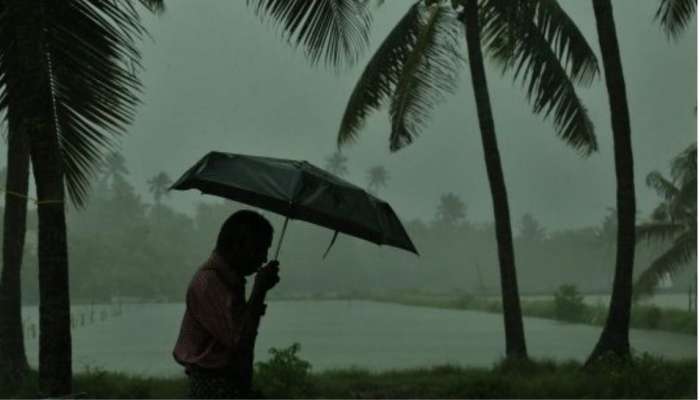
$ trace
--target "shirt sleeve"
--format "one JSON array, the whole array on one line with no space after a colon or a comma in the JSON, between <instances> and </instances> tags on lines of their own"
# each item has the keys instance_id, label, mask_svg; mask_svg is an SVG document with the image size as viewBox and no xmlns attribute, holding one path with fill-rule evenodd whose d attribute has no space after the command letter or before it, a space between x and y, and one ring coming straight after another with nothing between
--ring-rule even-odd
<instances>
[{"instance_id":1,"label":"shirt sleeve","mask_svg":"<svg viewBox=\"0 0 700 400\"><path fill-rule=\"evenodd\" d=\"M202 326L209 333L219 342L230 349L236 348L240 340L245 306L245 297L240 298L233 293L229 289L216 275L214 271L201 271L194 279L187 295L187 307L191 310L194 317Z\"/></svg>"}]
</instances>

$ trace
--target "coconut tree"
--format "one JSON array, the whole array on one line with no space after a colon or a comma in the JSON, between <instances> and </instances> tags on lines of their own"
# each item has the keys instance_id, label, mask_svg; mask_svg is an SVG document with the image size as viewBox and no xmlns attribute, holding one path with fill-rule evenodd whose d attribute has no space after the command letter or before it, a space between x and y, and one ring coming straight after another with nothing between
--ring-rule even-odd
<instances>
[{"instance_id":1,"label":"coconut tree","mask_svg":"<svg viewBox=\"0 0 700 400\"><path fill-rule=\"evenodd\" d=\"M697 160L697 145L693 144L673 160L672 166L671 179L666 179L659 172L655 171L647 175L646 182L648 186L655 189L663 199L662 203L654 210L649 221L637 226L637 239L665 243L671 243L669 247L647 267L637 279L634 288L636 296L645 296L653 294L654 288L667 276L673 276L680 268L688 266L691 260L696 256L697 248Z\"/></svg>"},{"instance_id":2,"label":"coconut tree","mask_svg":"<svg viewBox=\"0 0 700 400\"><path fill-rule=\"evenodd\" d=\"M119 177L123 178L124 176L129 174L129 170L126 166L126 160L120 152L112 151L107 155L99 166L98 172L102 174L102 179L107 184L110 180L113 181Z\"/></svg>"},{"instance_id":3,"label":"coconut tree","mask_svg":"<svg viewBox=\"0 0 700 400\"><path fill-rule=\"evenodd\" d=\"M161 201L162 197L168 195L168 188L171 186L172 182L171 178L164 172L160 172L148 180L149 191L153 194L156 206L159 206Z\"/></svg>"},{"instance_id":4,"label":"coconut tree","mask_svg":"<svg viewBox=\"0 0 700 400\"><path fill-rule=\"evenodd\" d=\"M413 142L427 122L430 112L446 93L454 92L458 73L463 67L462 38L466 36L467 50L488 177L492 195L498 250L506 336L506 356L511 357L527 357L518 292L507 193L496 138L483 60L482 45L486 48L489 57L522 81L535 112L553 117L555 131L568 143L586 155L597 148L591 122L574 89L574 83L590 83L597 72L597 60L581 33L555 0L467 0L461 1L421 0L414 3L382 43L365 68L350 97L338 134L339 146L355 141L369 113L388 102L391 122L390 149L395 151Z\"/></svg>"},{"instance_id":5,"label":"coconut tree","mask_svg":"<svg viewBox=\"0 0 700 400\"><path fill-rule=\"evenodd\" d=\"M1 0L0 8L0 105L9 123L9 136L23 139L28 147L37 189L39 225L39 277L40 299L39 376L41 390L48 395L59 395L71 392L71 348L65 210L65 191L77 206L84 204L91 180L105 151L111 147L113 136L120 134L133 117L139 84L128 65L138 65L139 53L134 43L144 32L137 10L130 1L99 2L79 0L69 2ZM143 4L153 10L160 10L163 2L142 0ZM20 266L5 264L4 269Z\"/></svg>"},{"instance_id":6,"label":"coconut tree","mask_svg":"<svg viewBox=\"0 0 700 400\"><path fill-rule=\"evenodd\" d=\"M347 161L348 161L347 157L343 155L340 151L336 151L330 156L326 158L326 162L325 167L327 171L335 175L342 177L348 175Z\"/></svg>"},{"instance_id":7,"label":"coconut tree","mask_svg":"<svg viewBox=\"0 0 700 400\"><path fill-rule=\"evenodd\" d=\"M522 216L520 223L520 237L530 243L539 242L545 239L545 229L533 215L529 213L527 213Z\"/></svg>"},{"instance_id":8,"label":"coconut tree","mask_svg":"<svg viewBox=\"0 0 700 400\"><path fill-rule=\"evenodd\" d=\"M9 130L7 148L7 169L3 169L5 177L2 181L4 185L5 203L3 227L3 257L2 272L0 276L0 355L0 386L7 387L13 382L17 382L29 370L24 343L21 310L21 267L23 259L27 217L27 198L29 178L29 151L26 137L17 131L17 118L11 118L8 122ZM0 93L0 108L5 108L2 98L4 94Z\"/></svg>"},{"instance_id":9,"label":"coconut tree","mask_svg":"<svg viewBox=\"0 0 700 400\"><path fill-rule=\"evenodd\" d=\"M453 226L464 220L466 217L466 205L459 196L453 193L448 193L441 195L438 206L436 216L438 223L447 226Z\"/></svg>"},{"instance_id":10,"label":"coconut tree","mask_svg":"<svg viewBox=\"0 0 700 400\"><path fill-rule=\"evenodd\" d=\"M589 365L607 354L612 354L623 359L628 359L630 355L629 340L629 328L632 298L635 234L636 199L635 194L630 118L623 70L611 0L592 0L601 53L610 109L613 140L615 169L617 181L616 199L618 215L617 232L617 249L612 293L607 317L602 333L587 362ZM664 30L674 37L684 28L695 13L695 0L661 0L657 16Z\"/></svg>"},{"instance_id":11,"label":"coconut tree","mask_svg":"<svg viewBox=\"0 0 700 400\"><path fill-rule=\"evenodd\" d=\"M372 193L376 193L380 187L386 187L389 177L388 173L385 167L381 166L374 166L369 169L367 174L368 184L368 191Z\"/></svg>"}]
</instances>

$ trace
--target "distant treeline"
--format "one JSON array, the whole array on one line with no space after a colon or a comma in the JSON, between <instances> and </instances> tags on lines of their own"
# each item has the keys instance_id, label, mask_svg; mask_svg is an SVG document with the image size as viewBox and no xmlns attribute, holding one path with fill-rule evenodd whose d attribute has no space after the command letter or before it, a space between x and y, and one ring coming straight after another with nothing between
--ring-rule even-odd
<instances>
[{"instance_id":1,"label":"distant treeline","mask_svg":"<svg viewBox=\"0 0 700 400\"><path fill-rule=\"evenodd\" d=\"M212 250L220 225L226 217L241 206L232 202L199 203L193 215L187 215L168 206L166 197L160 191L153 202L146 201L121 174L98 182L86 208L69 210L69 246L71 295L74 302L105 302L116 296L138 298L148 301L182 301L190 277ZM404 223L421 256L387 247L381 247L341 234L325 260L321 258L332 237L331 231L298 221L290 222L280 255L282 280L275 292L281 296L306 296L318 294L363 292L371 290L419 289L434 292L467 292L475 294L498 294L500 289L496 245L493 224L471 224L464 209L454 213L445 212L445 204L437 203L435 218ZM575 284L581 292L608 292L611 288L615 250L615 219L612 211L598 226L549 233L529 214L516 222L515 247L521 293L554 293L561 284ZM30 215L25 259L22 276L24 304L36 304L38 300L35 215ZM662 249L640 245L637 250L636 273L646 266ZM674 290L687 291L690 280L687 273L675 277ZM266 213L279 232L282 222L279 216ZM270 254L272 258L276 244L276 236Z\"/></svg>"}]
</instances>

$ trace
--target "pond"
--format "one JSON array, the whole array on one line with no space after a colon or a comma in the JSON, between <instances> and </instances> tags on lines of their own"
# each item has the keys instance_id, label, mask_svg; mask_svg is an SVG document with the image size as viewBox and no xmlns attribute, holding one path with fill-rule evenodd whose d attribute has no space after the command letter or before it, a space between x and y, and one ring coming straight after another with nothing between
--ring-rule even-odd
<instances>
[{"instance_id":1,"label":"pond","mask_svg":"<svg viewBox=\"0 0 700 400\"><path fill-rule=\"evenodd\" d=\"M504 356L504 337L502 315L470 311L438 309L359 301L272 301L262 322L256 349L256 360L267 360L269 347L286 347L297 341L301 344L300 358L308 360L316 371L333 368L358 367L379 370L450 364L469 366L490 366ZM89 367L141 375L168 376L180 374L182 370L172 359L171 352L178 333L184 305L180 304L123 305L121 316L109 314L104 320L95 316L94 322L79 326L78 315L89 307L75 307L76 326L73 332L74 370L79 371ZM563 323L539 318L524 318L529 355L538 358L585 360L600 335L600 327ZM659 331L632 330L630 341L636 352L647 352L672 359L696 357L696 337ZM27 351L31 364L36 365L38 357L38 339L27 337ZM26 321L36 321L36 307L26 307L23 312Z\"/></svg>"}]
</instances>

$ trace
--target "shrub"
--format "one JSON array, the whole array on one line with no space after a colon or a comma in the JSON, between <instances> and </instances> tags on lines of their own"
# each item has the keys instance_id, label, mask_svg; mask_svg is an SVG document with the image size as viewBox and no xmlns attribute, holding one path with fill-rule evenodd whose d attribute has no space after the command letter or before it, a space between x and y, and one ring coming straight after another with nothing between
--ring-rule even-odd
<instances>
[{"instance_id":1,"label":"shrub","mask_svg":"<svg viewBox=\"0 0 700 400\"><path fill-rule=\"evenodd\" d=\"M269 352L272 356L270 360L256 363L257 370L255 376L255 385L266 397L281 398L289 398L308 397L312 392L312 386L309 379L309 373L312 365L307 361L300 358L297 355L301 347L299 343L295 343L284 349L271 348Z\"/></svg>"},{"instance_id":2,"label":"shrub","mask_svg":"<svg viewBox=\"0 0 700 400\"><path fill-rule=\"evenodd\" d=\"M555 309L555 318L559 320L573 322L581 322L586 320L586 307L583 301L583 296L578 291L575 285L562 285L554 295Z\"/></svg>"}]
</instances>

